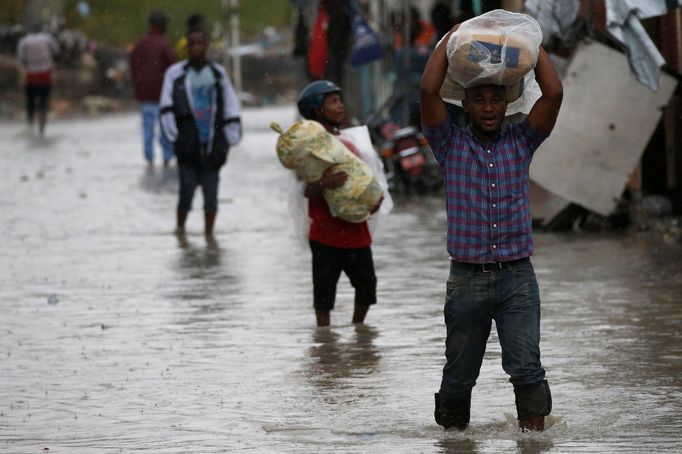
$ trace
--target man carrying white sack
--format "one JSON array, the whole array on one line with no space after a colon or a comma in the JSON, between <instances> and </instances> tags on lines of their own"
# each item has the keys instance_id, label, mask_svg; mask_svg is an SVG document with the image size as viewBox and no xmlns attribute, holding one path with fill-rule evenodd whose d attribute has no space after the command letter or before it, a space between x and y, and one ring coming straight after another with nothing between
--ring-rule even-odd
<instances>
[{"instance_id":1,"label":"man carrying white sack","mask_svg":"<svg viewBox=\"0 0 682 454\"><path fill-rule=\"evenodd\" d=\"M376 279L371 248L371 235L366 221L354 223L333 216L323 194L325 190L338 188L344 185L348 178L347 174L330 166L324 172L319 180L306 184L304 196L309 199L308 212L311 221L309 233L309 241L312 254L312 264L314 305L318 327L330 325L330 311L334 308L336 288L341 272L345 272L355 290L355 304L352 322L356 324L363 323L370 306L376 303ZM298 98L297 105L300 113L304 118L320 122L329 133L338 137L347 148L357 156L361 155L351 141L341 135L340 129L345 119L345 107L341 97L341 89L332 82L322 80L313 82L303 89ZM370 212L377 212L382 202L382 198Z\"/></svg>"},{"instance_id":2,"label":"man carrying white sack","mask_svg":"<svg viewBox=\"0 0 682 454\"><path fill-rule=\"evenodd\" d=\"M562 100L562 85L554 67L545 51L540 49L534 74L542 93L523 122L502 127L507 109L506 87L495 85L482 85L466 88L462 107L470 115L471 125L464 130L450 123L445 105L439 93L448 69L446 49L448 38L458 29L457 24L439 44L428 61L421 80L420 101L423 132L443 170L446 186L448 229L447 247L450 258L450 273L447 283L444 313L447 330L444 368L440 390L436 395L435 420L442 427L463 430L469 425L471 393L479 374L493 319L496 325L502 352L502 366L513 384L520 430L544 430L544 417L551 412L551 394L540 359L540 302L537 281L529 258L533 253L532 229L529 205L529 167L534 152L554 127Z\"/></svg>"}]
</instances>

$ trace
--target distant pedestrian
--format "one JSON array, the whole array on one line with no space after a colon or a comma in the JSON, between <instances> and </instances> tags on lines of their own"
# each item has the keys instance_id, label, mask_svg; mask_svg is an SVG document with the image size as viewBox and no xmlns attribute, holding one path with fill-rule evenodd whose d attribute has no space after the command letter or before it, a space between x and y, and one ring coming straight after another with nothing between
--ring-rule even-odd
<instances>
[{"instance_id":1,"label":"distant pedestrian","mask_svg":"<svg viewBox=\"0 0 682 454\"><path fill-rule=\"evenodd\" d=\"M17 46L17 55L25 70L25 87L27 118L28 124L32 128L36 111L38 115L39 135L44 135L49 107L49 101L53 80L54 59L59 50L58 43L49 33L43 32L41 25L36 25L33 30L21 39Z\"/></svg>"},{"instance_id":2,"label":"distant pedestrian","mask_svg":"<svg viewBox=\"0 0 682 454\"><path fill-rule=\"evenodd\" d=\"M348 176L345 172L336 170L331 166L324 172L319 180L306 185L304 194L308 201L308 214L310 218L309 242L312 254L313 303L318 327L330 325L330 312L334 307L337 284L342 272L346 274L355 290L355 304L352 322L358 324L363 323L370 306L376 303L376 279L371 248L372 239L367 222L353 223L333 216L323 194L325 190L337 188L345 184ZM297 103L299 112L304 118L316 121L323 125L328 132L338 137L347 148L357 156L361 157L359 150L349 138L342 135L340 129L346 118L345 107L342 101L340 87L330 81L320 80L310 84L301 91ZM376 212L383 201L383 197L372 212Z\"/></svg>"},{"instance_id":3,"label":"distant pedestrian","mask_svg":"<svg viewBox=\"0 0 682 454\"><path fill-rule=\"evenodd\" d=\"M148 21L149 26L148 33L137 42L131 54L130 61L132 78L135 90L135 97L138 102L142 118L143 134L144 156L150 168L153 164L154 154L153 150L155 131L159 118L159 102L164 74L167 68L175 62L175 56L170 42L165 36L168 20L167 16L163 13L156 11L150 14ZM167 141L163 135L159 132L159 142L162 150L164 166L168 166L173 156L172 144Z\"/></svg>"},{"instance_id":4,"label":"distant pedestrian","mask_svg":"<svg viewBox=\"0 0 682 454\"><path fill-rule=\"evenodd\" d=\"M436 40L440 40L454 25L454 18L449 4L445 1L439 0L434 5L431 10L431 21L436 31Z\"/></svg>"},{"instance_id":5,"label":"distant pedestrian","mask_svg":"<svg viewBox=\"0 0 682 454\"><path fill-rule=\"evenodd\" d=\"M348 2L344 0L321 0L318 5L318 14L312 30L308 54L307 65L309 77L314 80L326 79L342 87L346 60L352 44L352 25Z\"/></svg>"},{"instance_id":6,"label":"distant pedestrian","mask_svg":"<svg viewBox=\"0 0 682 454\"><path fill-rule=\"evenodd\" d=\"M549 135L555 124L563 97L562 84L547 53L541 47L534 73L542 94L523 122L503 126L507 107L506 87L488 84L466 88L463 106L471 119L471 127L461 128L452 123L439 93L448 69L446 47L450 34L457 29L457 25L442 40L430 57L421 80L421 109L422 129L443 170L446 186L448 229L447 249L450 256L450 274L448 278L444 313L447 332L445 353L446 359L439 393L435 397L435 419L438 424L463 430L469 425L472 388L478 378L493 320L496 326L502 353L502 367L509 375L514 388L519 428L525 430L543 430L545 416L550 413L552 404L550 391L540 359L540 299L536 277L530 259L533 252L532 229L529 198L529 168L535 151Z\"/></svg>"},{"instance_id":7,"label":"distant pedestrian","mask_svg":"<svg viewBox=\"0 0 682 454\"><path fill-rule=\"evenodd\" d=\"M422 53L428 52L436 38L436 29L427 21L422 19L417 7L411 7L409 13L409 19L405 19L403 10L392 14L391 19L393 23L394 35L394 44L396 49L412 48ZM407 33L409 27L410 42L406 45L405 41L405 37Z\"/></svg>"},{"instance_id":8,"label":"distant pedestrian","mask_svg":"<svg viewBox=\"0 0 682 454\"><path fill-rule=\"evenodd\" d=\"M187 40L186 35L182 35L177 41L175 47L175 52L178 60L184 60L188 58L187 49ZM204 28L204 16L198 13L194 13L188 17L186 23L187 27L187 31L199 28Z\"/></svg>"},{"instance_id":9,"label":"distant pedestrian","mask_svg":"<svg viewBox=\"0 0 682 454\"><path fill-rule=\"evenodd\" d=\"M334 82L341 87L343 86L345 68L347 57L351 48L352 40L352 27L348 1L342 0L325 0L326 6L329 16L329 22L327 31L328 59L326 71L326 79Z\"/></svg>"},{"instance_id":10,"label":"distant pedestrian","mask_svg":"<svg viewBox=\"0 0 682 454\"><path fill-rule=\"evenodd\" d=\"M211 238L218 206L219 171L226 161L230 146L237 144L241 140L240 103L224 68L206 57L209 41L206 31L202 28L195 28L187 32L188 59L174 64L165 73L161 98L161 122L163 133L173 144L178 165L180 185L176 227L178 233L184 232L187 215L191 208L196 186L203 186L205 225L204 231L207 238Z\"/></svg>"}]
</instances>

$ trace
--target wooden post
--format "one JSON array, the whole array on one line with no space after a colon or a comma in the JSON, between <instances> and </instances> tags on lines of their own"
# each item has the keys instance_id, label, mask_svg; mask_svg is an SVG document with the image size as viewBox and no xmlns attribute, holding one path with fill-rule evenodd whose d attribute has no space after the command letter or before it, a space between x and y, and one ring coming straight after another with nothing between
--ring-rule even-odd
<instances>
[{"instance_id":1,"label":"wooden post","mask_svg":"<svg viewBox=\"0 0 682 454\"><path fill-rule=\"evenodd\" d=\"M241 94L242 88L241 57L237 49L240 45L240 34L239 30L240 26L239 13L239 0L231 0L230 9L230 36L231 46L233 50L232 59L232 80L236 92Z\"/></svg>"},{"instance_id":2,"label":"wooden post","mask_svg":"<svg viewBox=\"0 0 682 454\"><path fill-rule=\"evenodd\" d=\"M680 124L679 118L682 113L680 107L680 98L677 96L673 96L665 110L664 114L665 142L666 170L666 175L667 189L672 189L679 186L682 182L680 172L682 168L682 157L679 150L680 138L679 128Z\"/></svg>"},{"instance_id":3,"label":"wooden post","mask_svg":"<svg viewBox=\"0 0 682 454\"><path fill-rule=\"evenodd\" d=\"M407 125L409 121L409 106L408 97L411 65L411 40L413 31L411 21L411 4L410 0L403 0L402 5L403 20L402 24L403 40L403 62L403 81L401 81L402 93L404 96L402 101L401 126Z\"/></svg>"}]
</instances>

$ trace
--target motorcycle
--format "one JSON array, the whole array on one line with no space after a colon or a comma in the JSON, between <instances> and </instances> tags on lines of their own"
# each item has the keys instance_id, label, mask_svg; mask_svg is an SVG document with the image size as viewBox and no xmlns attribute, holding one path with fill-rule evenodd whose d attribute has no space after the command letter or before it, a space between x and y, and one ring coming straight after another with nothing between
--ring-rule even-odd
<instances>
[{"instance_id":1,"label":"motorcycle","mask_svg":"<svg viewBox=\"0 0 682 454\"><path fill-rule=\"evenodd\" d=\"M441 169L433 154L429 145L421 132L414 126L401 127L385 117L383 113L388 107L401 100L398 98L391 98L367 120L372 140L383 163L390 191L395 192L423 194L438 191L443 184Z\"/></svg>"},{"instance_id":2,"label":"motorcycle","mask_svg":"<svg viewBox=\"0 0 682 454\"><path fill-rule=\"evenodd\" d=\"M385 167L389 188L408 194L414 193L421 194L432 192L439 190L443 183L440 166L435 159L427 141L418 129L412 126L408 126L397 130L393 135L381 145L379 152Z\"/></svg>"}]
</instances>

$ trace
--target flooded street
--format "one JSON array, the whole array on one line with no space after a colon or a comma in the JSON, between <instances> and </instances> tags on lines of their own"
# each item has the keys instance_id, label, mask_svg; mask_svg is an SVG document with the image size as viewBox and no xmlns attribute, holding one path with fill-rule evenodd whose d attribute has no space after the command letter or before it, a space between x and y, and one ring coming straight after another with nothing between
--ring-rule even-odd
<instances>
[{"instance_id":1,"label":"flooded street","mask_svg":"<svg viewBox=\"0 0 682 454\"><path fill-rule=\"evenodd\" d=\"M479 380L473 392L471 428L462 433L446 432L433 421L433 394L440 384L445 332L442 311L449 264L445 250L445 213L443 196L395 199L396 206L376 235L373 248L378 280L378 304L369 311L366 326L352 326L352 290L345 276L341 280L331 328L316 329L313 311L309 248L294 235L287 204L291 177L276 159L271 120L288 127L295 117L292 107L245 111L245 135L221 172L216 241L207 243L203 235L202 196L197 192L184 239L173 234L177 183L176 168L147 170L142 157L139 119L136 113L48 124L46 140L31 137L20 123L0 124L0 166L6 170L0 183L0 227L3 240L0 281L0 453L113 453L137 451L185 453L245 452L436 453L665 453L682 451L682 248L650 232L622 234L536 234L534 263L542 296L542 358L553 393L553 410L544 433L524 434L517 432L513 389L501 367L499 344L493 330Z\"/></svg>"}]
</instances>

